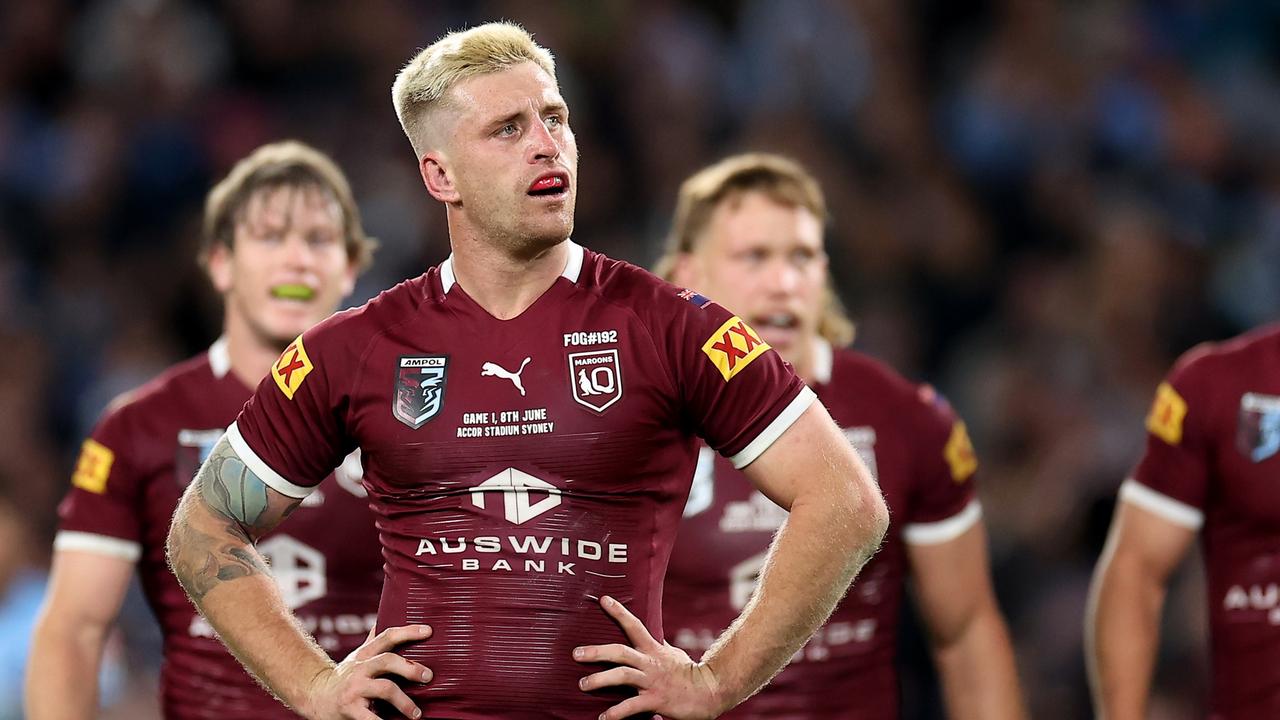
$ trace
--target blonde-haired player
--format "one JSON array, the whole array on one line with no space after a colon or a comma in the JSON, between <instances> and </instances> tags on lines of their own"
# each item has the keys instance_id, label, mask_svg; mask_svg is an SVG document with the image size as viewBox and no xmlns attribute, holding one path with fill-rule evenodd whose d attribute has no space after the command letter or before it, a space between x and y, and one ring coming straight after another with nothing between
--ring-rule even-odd
<instances>
[{"instance_id":1,"label":"blonde-haired player","mask_svg":"<svg viewBox=\"0 0 1280 720\"><path fill-rule=\"evenodd\" d=\"M262 680L306 716L370 718L369 697L388 699L403 715L448 718L622 717L658 713L670 718L713 718L757 690L821 623L885 533L887 510L865 467L808 389L742 319L713 303L701 303L639 268L601 256L571 241L578 151L548 55L512 24L491 24L447 36L410 63L396 83L396 102L428 193L445 205L453 253L447 262L386 292L357 311L341 313L298 339L308 372L265 381L188 491L170 533L170 556L176 573L223 638ZM431 621L432 639L410 644L382 664L333 663L306 643L253 563L252 540L279 522L315 485L320 466L352 445L364 449L365 479L382 531L387 572L378 627ZM661 641L661 580L697 455L698 437L730 458L765 493L792 510L754 600L700 663ZM398 687L377 676L388 671L411 681Z\"/></svg>"},{"instance_id":2,"label":"blonde-haired player","mask_svg":"<svg viewBox=\"0 0 1280 720\"><path fill-rule=\"evenodd\" d=\"M951 718L1009 719L1023 716L1010 642L991 588L983 525L974 486L977 466L963 424L936 392L909 382L879 362L846 347L854 330L831 289L823 240L826 207L819 184L797 163L778 155L752 153L727 158L692 175L680 188L670 248L658 267L665 276L738 309L813 388L876 475L893 517L885 546L867 566L828 622L769 686L731 713L731 717L775 717L892 719L898 717L898 684L895 662L901 600L910 574L940 673ZM664 611L668 637L692 654L701 653L753 593L760 561L773 534L787 516L727 463L706 452L698 468L666 580Z\"/></svg>"}]
</instances>

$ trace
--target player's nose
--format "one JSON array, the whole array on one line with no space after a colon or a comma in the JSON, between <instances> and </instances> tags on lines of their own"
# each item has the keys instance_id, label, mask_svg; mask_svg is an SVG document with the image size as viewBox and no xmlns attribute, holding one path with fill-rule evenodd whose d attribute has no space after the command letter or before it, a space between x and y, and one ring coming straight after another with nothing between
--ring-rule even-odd
<instances>
[{"instance_id":1,"label":"player's nose","mask_svg":"<svg viewBox=\"0 0 1280 720\"><path fill-rule=\"evenodd\" d=\"M528 135L529 139L529 153L531 162L538 162L543 160L557 158L561 152L561 144L544 122L534 122Z\"/></svg>"},{"instance_id":2,"label":"player's nose","mask_svg":"<svg viewBox=\"0 0 1280 720\"><path fill-rule=\"evenodd\" d=\"M773 293L789 295L794 293L799 286L800 274L792 265L784 260L775 260L768 273L768 278L766 282L767 289Z\"/></svg>"},{"instance_id":3,"label":"player's nose","mask_svg":"<svg viewBox=\"0 0 1280 720\"><path fill-rule=\"evenodd\" d=\"M282 260L286 267L293 269L309 270L315 265L315 252L310 242L300 233L290 233L286 236L282 249Z\"/></svg>"}]
</instances>

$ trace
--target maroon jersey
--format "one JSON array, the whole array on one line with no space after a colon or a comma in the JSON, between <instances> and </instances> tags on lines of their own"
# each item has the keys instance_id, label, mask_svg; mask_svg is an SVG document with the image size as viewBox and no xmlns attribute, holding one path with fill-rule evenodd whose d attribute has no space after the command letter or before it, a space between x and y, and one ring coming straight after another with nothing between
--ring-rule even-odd
<instances>
[{"instance_id":1,"label":"maroon jersey","mask_svg":"<svg viewBox=\"0 0 1280 720\"><path fill-rule=\"evenodd\" d=\"M1280 717L1280 662L1280 613L1280 459L1280 326L1270 326L1225 343L1198 347L1180 359L1158 391L1147 425L1149 433L1145 452L1132 478L1122 486L1120 497L1187 529L1201 530L1206 571L1212 657L1211 715L1214 719Z\"/></svg>"},{"instance_id":2,"label":"maroon jersey","mask_svg":"<svg viewBox=\"0 0 1280 720\"><path fill-rule=\"evenodd\" d=\"M61 525L54 548L96 552L136 561L145 595L162 628L165 660L161 674L161 702L166 718L296 718L280 703L261 689L217 640L210 626L196 611L165 563L165 540L176 505L201 462L252 393L231 371L224 342L218 341L208 353L178 365L112 406L85 442L70 491L60 506ZM359 459L353 455L339 467L291 518L287 527L263 538L257 546L267 558L287 604L326 651L339 660L362 643L374 621L382 578L377 532L360 481Z\"/></svg>"},{"instance_id":3,"label":"maroon jersey","mask_svg":"<svg viewBox=\"0 0 1280 720\"><path fill-rule=\"evenodd\" d=\"M402 652L435 670L432 684L407 686L430 718L593 717L618 701L623 691L585 694L576 683L593 669L571 660L577 645L627 642L596 601L604 593L623 602L660 638L662 579L696 460L698 434L740 466L752 461L802 413L814 396L744 322L697 295L674 288L640 269L570 245L567 267L546 292L517 318L497 321L455 284L450 261L312 329L283 354L271 379L266 379L227 435L242 458L277 490L300 498L323 475L323 468L357 445L362 448L366 483L380 523L388 575L379 611L379 627L425 622L435 629L433 637Z\"/></svg>"},{"instance_id":4,"label":"maroon jersey","mask_svg":"<svg viewBox=\"0 0 1280 720\"><path fill-rule=\"evenodd\" d=\"M815 351L816 392L878 481L893 520L882 549L869 562L830 619L767 687L725 717L753 718L897 718L898 686L893 662L907 560L905 543L936 544L959 536L981 518L972 478L977 464L963 424L930 388L913 385L880 363L851 350L832 351L830 345L820 341ZM665 616L669 640L699 658L746 604L756 584L771 538L788 514L757 491L730 465L705 452L699 462L666 580Z\"/></svg>"}]
</instances>

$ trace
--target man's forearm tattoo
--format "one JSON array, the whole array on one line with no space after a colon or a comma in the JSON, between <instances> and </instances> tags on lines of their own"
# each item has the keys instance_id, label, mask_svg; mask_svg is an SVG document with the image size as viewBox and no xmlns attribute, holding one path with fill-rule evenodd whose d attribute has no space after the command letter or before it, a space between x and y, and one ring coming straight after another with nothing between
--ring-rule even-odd
<instances>
[{"instance_id":1,"label":"man's forearm tattoo","mask_svg":"<svg viewBox=\"0 0 1280 720\"><path fill-rule=\"evenodd\" d=\"M218 443L194 480L196 486L182 504L203 502L219 519L219 532L210 528L200 529L180 510L170 533L169 558L175 574L189 595L197 604L215 586L221 582L257 574L271 574L262 557L252 546L258 535L269 529L268 493L266 484L244 464L225 439Z\"/></svg>"},{"instance_id":2,"label":"man's forearm tattoo","mask_svg":"<svg viewBox=\"0 0 1280 720\"><path fill-rule=\"evenodd\" d=\"M171 547L170 561L175 575L194 602L199 604L207 593L220 582L256 574L270 574L270 570L257 552L215 537L196 529L187 523L172 530ZM229 521L224 527L238 537L242 532L238 524Z\"/></svg>"}]
</instances>

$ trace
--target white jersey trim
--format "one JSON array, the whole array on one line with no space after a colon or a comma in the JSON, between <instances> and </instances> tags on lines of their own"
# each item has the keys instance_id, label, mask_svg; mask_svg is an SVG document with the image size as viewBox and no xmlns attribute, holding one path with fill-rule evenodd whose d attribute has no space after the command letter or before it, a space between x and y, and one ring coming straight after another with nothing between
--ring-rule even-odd
<instances>
[{"instance_id":1,"label":"white jersey trim","mask_svg":"<svg viewBox=\"0 0 1280 720\"><path fill-rule=\"evenodd\" d=\"M1195 531L1203 525L1203 512L1196 508L1143 485L1133 478L1125 479L1120 489L1119 498L1154 514L1178 526Z\"/></svg>"},{"instance_id":2,"label":"white jersey trim","mask_svg":"<svg viewBox=\"0 0 1280 720\"><path fill-rule=\"evenodd\" d=\"M213 375L219 379L223 378L227 375L231 368L231 361L228 348L228 342L225 335L220 337L208 348L208 359Z\"/></svg>"},{"instance_id":3,"label":"white jersey trim","mask_svg":"<svg viewBox=\"0 0 1280 720\"><path fill-rule=\"evenodd\" d=\"M777 417L742 450L729 459L735 469L741 469L755 460L766 450L797 420L816 398L812 390L806 386Z\"/></svg>"},{"instance_id":4,"label":"white jersey trim","mask_svg":"<svg viewBox=\"0 0 1280 720\"><path fill-rule=\"evenodd\" d=\"M443 292L447 295L456 283L456 278L452 266L452 254L441 265L441 280Z\"/></svg>"},{"instance_id":5,"label":"white jersey trim","mask_svg":"<svg viewBox=\"0 0 1280 720\"><path fill-rule=\"evenodd\" d=\"M576 284L579 278L584 259L584 249L570 239L566 241L568 245L568 255L562 276L571 282Z\"/></svg>"},{"instance_id":6,"label":"white jersey trim","mask_svg":"<svg viewBox=\"0 0 1280 720\"><path fill-rule=\"evenodd\" d=\"M131 562L137 562L141 555L141 545L137 542L95 533L62 530L56 534L53 546L55 551L78 551L118 558Z\"/></svg>"},{"instance_id":7,"label":"white jersey trim","mask_svg":"<svg viewBox=\"0 0 1280 720\"><path fill-rule=\"evenodd\" d=\"M833 370L833 349L831 344L819 336L813 342L812 369L814 379L817 384L825 385L830 383Z\"/></svg>"},{"instance_id":8,"label":"white jersey trim","mask_svg":"<svg viewBox=\"0 0 1280 720\"><path fill-rule=\"evenodd\" d=\"M583 247L568 239L567 244L568 254L565 267L561 276L576 284L579 278L585 255ZM443 293L448 294L457 281L452 265L452 254L440 266Z\"/></svg>"},{"instance_id":9,"label":"white jersey trim","mask_svg":"<svg viewBox=\"0 0 1280 720\"><path fill-rule=\"evenodd\" d=\"M902 533L904 542L913 545L935 545L945 543L958 538L979 522L983 516L981 505L978 499L974 498L958 513L943 520L925 523L913 523L904 525Z\"/></svg>"},{"instance_id":10,"label":"white jersey trim","mask_svg":"<svg viewBox=\"0 0 1280 720\"><path fill-rule=\"evenodd\" d=\"M232 448L249 469L253 472L267 485L278 492L296 499L307 498L316 488L296 485L290 482L266 464L247 444L238 429L237 424L233 422L226 432L225 436Z\"/></svg>"}]
</instances>

